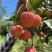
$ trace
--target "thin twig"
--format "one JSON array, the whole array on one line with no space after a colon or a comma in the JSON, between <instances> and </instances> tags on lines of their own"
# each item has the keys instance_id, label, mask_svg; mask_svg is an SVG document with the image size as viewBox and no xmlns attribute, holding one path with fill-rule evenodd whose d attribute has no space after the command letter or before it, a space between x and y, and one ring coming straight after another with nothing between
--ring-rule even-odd
<instances>
[{"instance_id":1,"label":"thin twig","mask_svg":"<svg viewBox=\"0 0 52 52\"><path fill-rule=\"evenodd\" d=\"M16 18L14 18L14 24L15 26L15 22L17 18L17 14L19 13L21 9L24 5L23 3L19 8L17 12L16 10Z\"/></svg>"}]
</instances>

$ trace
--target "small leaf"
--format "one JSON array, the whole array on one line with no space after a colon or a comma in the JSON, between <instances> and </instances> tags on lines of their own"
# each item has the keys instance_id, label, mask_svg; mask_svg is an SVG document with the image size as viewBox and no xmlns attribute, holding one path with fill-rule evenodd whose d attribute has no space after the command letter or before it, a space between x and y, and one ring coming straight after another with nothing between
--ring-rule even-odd
<instances>
[{"instance_id":1,"label":"small leaf","mask_svg":"<svg viewBox=\"0 0 52 52\"><path fill-rule=\"evenodd\" d=\"M14 21L16 17L16 20L19 20L20 18L21 13L17 13L19 14L14 14L12 17L8 18L5 19L9 21Z\"/></svg>"},{"instance_id":2,"label":"small leaf","mask_svg":"<svg viewBox=\"0 0 52 52\"><path fill-rule=\"evenodd\" d=\"M5 20L10 21L14 21L15 15L14 15L10 18L5 18Z\"/></svg>"},{"instance_id":3,"label":"small leaf","mask_svg":"<svg viewBox=\"0 0 52 52\"><path fill-rule=\"evenodd\" d=\"M49 46L44 42L44 46L47 47Z\"/></svg>"},{"instance_id":4,"label":"small leaf","mask_svg":"<svg viewBox=\"0 0 52 52\"><path fill-rule=\"evenodd\" d=\"M47 24L48 27L52 29L52 20L51 19L43 21L43 22Z\"/></svg>"}]
</instances>

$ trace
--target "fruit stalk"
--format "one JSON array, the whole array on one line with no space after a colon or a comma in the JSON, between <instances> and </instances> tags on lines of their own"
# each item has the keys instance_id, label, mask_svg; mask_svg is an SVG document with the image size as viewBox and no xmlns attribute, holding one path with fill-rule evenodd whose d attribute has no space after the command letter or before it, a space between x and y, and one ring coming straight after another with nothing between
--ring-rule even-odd
<instances>
[{"instance_id":1,"label":"fruit stalk","mask_svg":"<svg viewBox=\"0 0 52 52\"><path fill-rule=\"evenodd\" d=\"M17 12L16 10L16 18L14 18L14 26L17 18L17 14L20 12L21 8L25 5L23 3L19 8Z\"/></svg>"}]
</instances>

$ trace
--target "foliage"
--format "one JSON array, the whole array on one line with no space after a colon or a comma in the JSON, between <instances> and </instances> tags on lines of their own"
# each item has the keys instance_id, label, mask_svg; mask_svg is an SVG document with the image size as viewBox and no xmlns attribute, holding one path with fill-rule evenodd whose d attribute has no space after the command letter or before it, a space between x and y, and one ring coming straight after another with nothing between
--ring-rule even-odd
<instances>
[{"instance_id":1,"label":"foliage","mask_svg":"<svg viewBox=\"0 0 52 52\"><path fill-rule=\"evenodd\" d=\"M48 47L50 41L50 38L52 37L52 6L51 7L52 3L51 3L52 1L51 0L39 0L39 1L38 0L34 0L32 1L32 0L29 0L29 3L30 3L30 11L33 12L34 14L38 14L39 15L36 10L37 8L40 8L43 11L42 14L40 15L42 20L40 26L37 27L30 27L30 28L25 27L25 26L21 25L23 27L23 29L26 29L30 31L32 35L30 39L31 39L30 43L28 44L29 40L28 41L25 41L26 44L25 44L27 46L35 47L37 49L38 52L40 50L40 52L42 51L42 52L45 52L46 51L45 49L47 49L46 47ZM20 20L20 16L22 13L15 14L10 18L9 19L5 19L9 21L13 21L16 22L17 21ZM42 31L44 33L44 36L42 37L39 36L39 33ZM48 16L46 15L46 11L50 11L51 12L51 15ZM34 30L36 33L34 33ZM15 22L14 25L15 25ZM49 2L51 2L49 3ZM15 19L15 18L17 18ZM36 37L34 38L34 37ZM33 41L33 40L35 40ZM38 44L38 43L40 43ZM45 44L47 44L45 45ZM45 46L47 46L45 47ZM52 50L50 49L52 51ZM21 22L20 22L21 23ZM36 41L35 41L36 40ZM31 41L32 41L32 42ZM34 46L35 45L35 46Z\"/></svg>"},{"instance_id":2,"label":"foliage","mask_svg":"<svg viewBox=\"0 0 52 52\"><path fill-rule=\"evenodd\" d=\"M12 24L13 23L6 21L2 21L1 19L0 26L0 34L5 36L8 32Z\"/></svg>"}]
</instances>

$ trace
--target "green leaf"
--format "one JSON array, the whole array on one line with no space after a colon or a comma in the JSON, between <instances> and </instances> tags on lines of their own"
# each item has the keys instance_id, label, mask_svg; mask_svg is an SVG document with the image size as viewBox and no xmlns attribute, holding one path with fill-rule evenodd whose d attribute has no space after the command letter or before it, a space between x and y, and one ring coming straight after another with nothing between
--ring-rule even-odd
<instances>
[{"instance_id":1,"label":"green leaf","mask_svg":"<svg viewBox=\"0 0 52 52\"><path fill-rule=\"evenodd\" d=\"M29 2L31 5L33 1L31 0L29 0Z\"/></svg>"},{"instance_id":2,"label":"green leaf","mask_svg":"<svg viewBox=\"0 0 52 52\"><path fill-rule=\"evenodd\" d=\"M14 21L15 15L14 15L10 18L5 18L5 20L10 21Z\"/></svg>"},{"instance_id":3,"label":"green leaf","mask_svg":"<svg viewBox=\"0 0 52 52\"><path fill-rule=\"evenodd\" d=\"M21 13L17 13L19 14L14 14L12 17L4 19L10 21L14 21L16 17L16 20L19 20L20 18Z\"/></svg>"},{"instance_id":4,"label":"green leaf","mask_svg":"<svg viewBox=\"0 0 52 52\"><path fill-rule=\"evenodd\" d=\"M39 7L40 4L44 1L46 0L29 0L30 4L32 9L37 9L35 8Z\"/></svg>"},{"instance_id":5,"label":"green leaf","mask_svg":"<svg viewBox=\"0 0 52 52\"><path fill-rule=\"evenodd\" d=\"M47 24L48 27L52 29L52 19L47 20L43 21L43 22Z\"/></svg>"}]
</instances>

